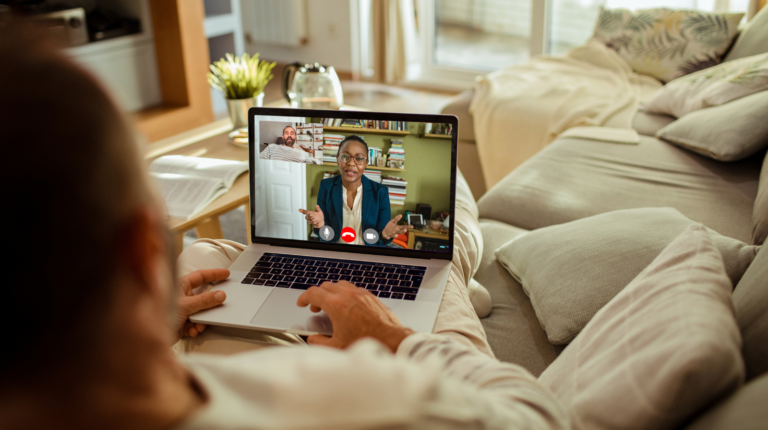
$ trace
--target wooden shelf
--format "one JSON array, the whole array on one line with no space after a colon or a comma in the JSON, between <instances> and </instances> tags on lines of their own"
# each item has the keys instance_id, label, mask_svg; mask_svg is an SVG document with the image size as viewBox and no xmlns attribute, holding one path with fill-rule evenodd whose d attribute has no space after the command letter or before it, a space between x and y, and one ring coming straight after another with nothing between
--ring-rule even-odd
<instances>
[{"instance_id":1,"label":"wooden shelf","mask_svg":"<svg viewBox=\"0 0 768 430\"><path fill-rule=\"evenodd\" d=\"M407 170L406 169L402 169L385 167L371 166L370 165L366 168L369 170L393 171L403 172ZM338 167L338 163L323 163L322 166L334 166Z\"/></svg>"},{"instance_id":2,"label":"wooden shelf","mask_svg":"<svg viewBox=\"0 0 768 430\"><path fill-rule=\"evenodd\" d=\"M412 134L408 131L404 131L381 129L374 129L358 127L345 127L323 126L324 132L325 130L330 131L343 132L355 134L355 133L364 134L376 134L398 136L404 136Z\"/></svg>"},{"instance_id":3,"label":"wooden shelf","mask_svg":"<svg viewBox=\"0 0 768 430\"><path fill-rule=\"evenodd\" d=\"M426 138L439 139L452 139L452 135L431 134L430 134L424 134L420 137Z\"/></svg>"}]
</instances>

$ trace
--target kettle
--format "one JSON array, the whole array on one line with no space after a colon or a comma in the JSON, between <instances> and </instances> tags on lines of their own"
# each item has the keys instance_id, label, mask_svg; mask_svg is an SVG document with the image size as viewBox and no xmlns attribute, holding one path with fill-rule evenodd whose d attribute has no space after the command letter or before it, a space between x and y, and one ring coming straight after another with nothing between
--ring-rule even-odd
<instances>
[{"instance_id":1,"label":"kettle","mask_svg":"<svg viewBox=\"0 0 768 430\"><path fill-rule=\"evenodd\" d=\"M317 63L303 65L297 62L285 66L282 77L282 91L283 95L293 108L324 109L340 109L344 102L342 90L340 81L333 67L321 65Z\"/></svg>"}]
</instances>

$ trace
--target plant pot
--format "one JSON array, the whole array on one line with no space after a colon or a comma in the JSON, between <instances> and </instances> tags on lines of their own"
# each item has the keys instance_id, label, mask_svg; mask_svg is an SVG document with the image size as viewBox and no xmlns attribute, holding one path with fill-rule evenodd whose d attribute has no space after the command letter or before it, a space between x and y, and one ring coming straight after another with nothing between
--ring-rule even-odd
<instances>
[{"instance_id":1,"label":"plant pot","mask_svg":"<svg viewBox=\"0 0 768 430\"><path fill-rule=\"evenodd\" d=\"M248 110L252 107L262 107L264 96L263 92L256 97L244 99L226 99L229 115L233 125L233 131L244 127L248 127Z\"/></svg>"}]
</instances>

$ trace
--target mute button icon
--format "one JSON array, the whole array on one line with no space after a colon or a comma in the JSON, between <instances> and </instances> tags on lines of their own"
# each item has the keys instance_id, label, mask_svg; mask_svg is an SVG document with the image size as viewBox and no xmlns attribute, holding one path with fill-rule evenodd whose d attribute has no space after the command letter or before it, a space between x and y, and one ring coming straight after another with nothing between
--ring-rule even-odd
<instances>
[{"instance_id":1,"label":"mute button icon","mask_svg":"<svg viewBox=\"0 0 768 430\"><path fill-rule=\"evenodd\" d=\"M335 233L333 229L330 226L326 225L322 227L321 227L319 231L320 237L325 241L329 241L333 238Z\"/></svg>"}]
</instances>

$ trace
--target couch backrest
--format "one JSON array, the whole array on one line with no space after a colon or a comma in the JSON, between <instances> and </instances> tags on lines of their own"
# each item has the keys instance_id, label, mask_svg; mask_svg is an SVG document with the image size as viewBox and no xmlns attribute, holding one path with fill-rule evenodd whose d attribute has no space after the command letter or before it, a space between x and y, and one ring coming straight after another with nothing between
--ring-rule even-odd
<instances>
[{"instance_id":1,"label":"couch backrest","mask_svg":"<svg viewBox=\"0 0 768 430\"><path fill-rule=\"evenodd\" d=\"M765 6L753 17L745 28L737 38L731 49L725 57L724 61L728 61L768 52L768 6Z\"/></svg>"},{"instance_id":2,"label":"couch backrest","mask_svg":"<svg viewBox=\"0 0 768 430\"><path fill-rule=\"evenodd\" d=\"M762 246L752 263L736 286L732 297L736 318L742 334L743 342L743 355L747 372L748 381L768 372L768 247Z\"/></svg>"}]
</instances>

